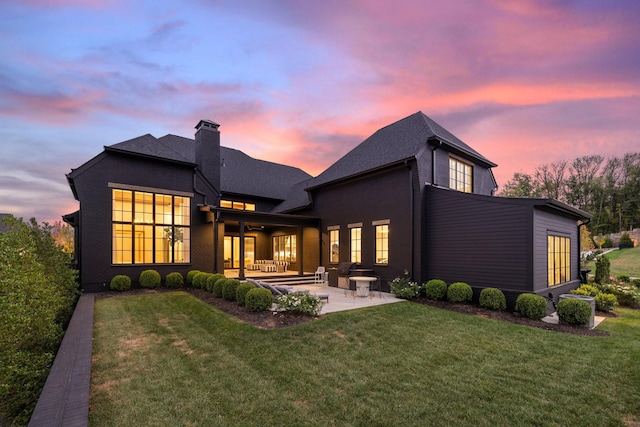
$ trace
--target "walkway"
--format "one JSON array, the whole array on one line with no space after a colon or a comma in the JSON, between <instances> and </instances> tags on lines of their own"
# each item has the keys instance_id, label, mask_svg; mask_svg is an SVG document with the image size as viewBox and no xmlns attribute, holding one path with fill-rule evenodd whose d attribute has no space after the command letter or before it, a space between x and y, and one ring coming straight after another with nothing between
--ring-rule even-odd
<instances>
[{"instance_id":1,"label":"walkway","mask_svg":"<svg viewBox=\"0 0 640 427\"><path fill-rule=\"evenodd\" d=\"M88 425L93 323L94 303L94 294L83 294L78 302L41 394L29 423L29 427L50 426L79 427Z\"/></svg>"}]
</instances>

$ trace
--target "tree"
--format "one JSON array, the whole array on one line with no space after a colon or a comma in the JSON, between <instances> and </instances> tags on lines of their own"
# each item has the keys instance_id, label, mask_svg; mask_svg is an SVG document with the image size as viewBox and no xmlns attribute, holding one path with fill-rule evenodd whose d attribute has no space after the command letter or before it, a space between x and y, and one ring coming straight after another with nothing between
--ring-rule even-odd
<instances>
[{"instance_id":1,"label":"tree","mask_svg":"<svg viewBox=\"0 0 640 427\"><path fill-rule=\"evenodd\" d=\"M516 172L511 180L506 183L500 195L504 197L510 197L514 198L521 197L527 198L536 197L536 193L531 175L524 173Z\"/></svg>"},{"instance_id":2,"label":"tree","mask_svg":"<svg viewBox=\"0 0 640 427\"><path fill-rule=\"evenodd\" d=\"M62 338L64 329L69 321L79 293L76 272L70 268L70 256L57 246L50 232L49 226L40 227L33 218L28 224L11 216L2 220L9 230L0 234L0 425L6 420L10 423L26 424L48 374L49 368Z\"/></svg>"},{"instance_id":3,"label":"tree","mask_svg":"<svg viewBox=\"0 0 640 427\"><path fill-rule=\"evenodd\" d=\"M61 247L64 252L71 254L74 250L74 229L68 225L63 223L60 221L55 221L50 227L50 232L53 238L57 245ZM45 223L45 227L49 225Z\"/></svg>"},{"instance_id":4,"label":"tree","mask_svg":"<svg viewBox=\"0 0 640 427\"><path fill-rule=\"evenodd\" d=\"M560 160L549 164L545 164L536 168L534 172L534 185L537 189L541 197L560 200L564 200L565 190L565 173L568 161L564 160Z\"/></svg>"},{"instance_id":5,"label":"tree","mask_svg":"<svg viewBox=\"0 0 640 427\"><path fill-rule=\"evenodd\" d=\"M604 159L603 156L595 155L576 158L569 169L569 176L566 183L566 199L568 203L576 206L584 210L590 210L593 206L592 202L594 197L597 173Z\"/></svg>"}]
</instances>

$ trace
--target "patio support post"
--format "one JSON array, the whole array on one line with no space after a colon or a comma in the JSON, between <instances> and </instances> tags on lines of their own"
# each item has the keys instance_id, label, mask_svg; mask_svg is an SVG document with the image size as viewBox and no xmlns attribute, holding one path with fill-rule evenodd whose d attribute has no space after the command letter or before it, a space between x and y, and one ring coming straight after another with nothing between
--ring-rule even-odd
<instances>
[{"instance_id":1,"label":"patio support post","mask_svg":"<svg viewBox=\"0 0 640 427\"><path fill-rule=\"evenodd\" d=\"M304 273L304 252L303 247L304 249L303 238L303 227L298 227L297 231L298 251L298 266L299 264L298 271L298 272L301 277Z\"/></svg>"},{"instance_id":2,"label":"patio support post","mask_svg":"<svg viewBox=\"0 0 640 427\"><path fill-rule=\"evenodd\" d=\"M239 241L240 246L239 250L240 254L239 265L239 273L238 277L240 281L245 279L245 267L244 263L245 245L245 225L244 221L239 221L239 237L240 243Z\"/></svg>"}]
</instances>

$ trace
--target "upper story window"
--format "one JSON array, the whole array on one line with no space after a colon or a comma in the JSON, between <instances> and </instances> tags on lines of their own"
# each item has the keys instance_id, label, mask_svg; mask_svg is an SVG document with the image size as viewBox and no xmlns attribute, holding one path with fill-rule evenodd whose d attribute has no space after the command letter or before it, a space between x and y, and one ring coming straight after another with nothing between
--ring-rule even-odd
<instances>
[{"instance_id":1,"label":"upper story window","mask_svg":"<svg viewBox=\"0 0 640 427\"><path fill-rule=\"evenodd\" d=\"M112 188L112 264L121 264L185 263L190 261L190 197L124 189Z\"/></svg>"},{"instance_id":2,"label":"upper story window","mask_svg":"<svg viewBox=\"0 0 640 427\"><path fill-rule=\"evenodd\" d=\"M450 157L449 162L450 167L449 176L449 184L450 188L455 190L469 193L473 193L473 166L463 162L455 158Z\"/></svg>"},{"instance_id":3,"label":"upper story window","mask_svg":"<svg viewBox=\"0 0 640 427\"><path fill-rule=\"evenodd\" d=\"M220 207L223 208L239 210L255 211L256 207L254 203L241 202L237 201L224 200L220 200Z\"/></svg>"}]
</instances>

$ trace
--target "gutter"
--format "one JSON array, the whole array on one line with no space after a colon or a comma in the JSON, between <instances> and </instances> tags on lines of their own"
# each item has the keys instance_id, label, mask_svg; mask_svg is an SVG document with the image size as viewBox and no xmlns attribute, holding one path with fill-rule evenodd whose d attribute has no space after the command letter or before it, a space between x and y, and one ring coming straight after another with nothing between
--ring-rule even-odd
<instances>
[{"instance_id":1,"label":"gutter","mask_svg":"<svg viewBox=\"0 0 640 427\"><path fill-rule=\"evenodd\" d=\"M579 223L577 227L578 231L578 254L577 252L578 259L579 275L581 275L581 270L582 272L581 265L581 260L582 262L581 255L581 232L580 227L585 226L591 222L591 218L587 218L585 223L583 222Z\"/></svg>"}]
</instances>

